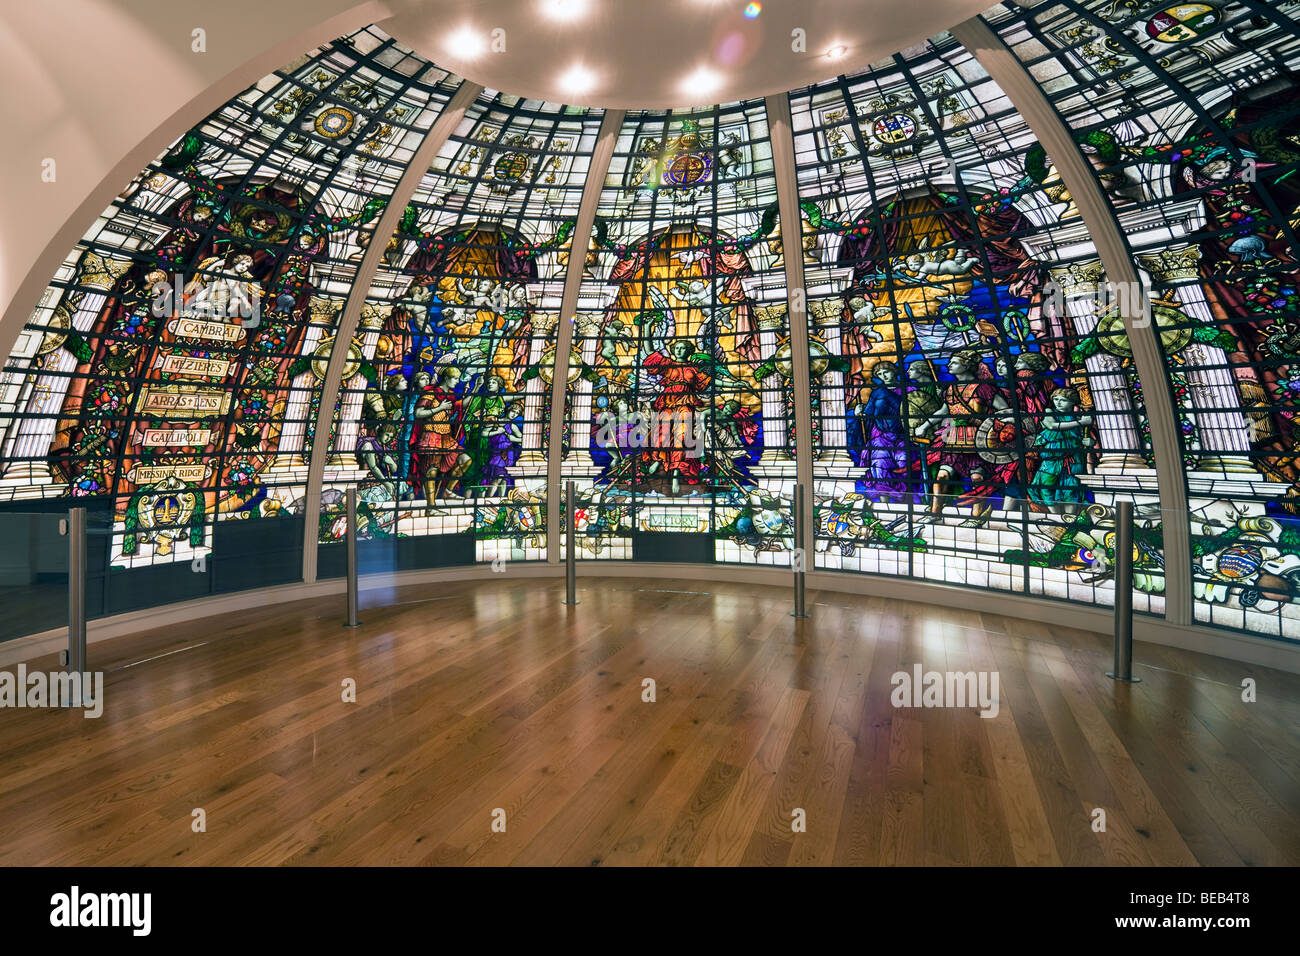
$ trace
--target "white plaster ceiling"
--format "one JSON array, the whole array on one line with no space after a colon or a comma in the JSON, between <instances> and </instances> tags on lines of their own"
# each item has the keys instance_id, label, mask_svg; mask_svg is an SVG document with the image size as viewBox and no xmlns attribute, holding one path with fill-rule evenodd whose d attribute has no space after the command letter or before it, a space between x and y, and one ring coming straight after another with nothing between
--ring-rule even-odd
<instances>
[{"instance_id":1,"label":"white plaster ceiling","mask_svg":"<svg viewBox=\"0 0 1300 956\"><path fill-rule=\"evenodd\" d=\"M672 108L739 100L798 88L861 68L922 41L990 7L993 0L765 0L757 16L746 17L747 0L415 0L408 9L379 26L432 61L480 84L508 93L576 105L618 108ZM796 30L803 31L803 50L798 49Z\"/></svg>"}]
</instances>

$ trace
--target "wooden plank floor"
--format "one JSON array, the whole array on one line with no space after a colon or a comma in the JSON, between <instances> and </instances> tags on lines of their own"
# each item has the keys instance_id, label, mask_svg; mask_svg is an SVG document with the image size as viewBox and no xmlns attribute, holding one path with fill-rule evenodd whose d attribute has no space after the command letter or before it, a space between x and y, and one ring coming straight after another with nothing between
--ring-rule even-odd
<instances>
[{"instance_id":1,"label":"wooden plank floor","mask_svg":"<svg viewBox=\"0 0 1300 956\"><path fill-rule=\"evenodd\" d=\"M784 590L684 581L582 579L577 609L560 604L562 583L496 580L366 595L391 604L365 609L360 629L342 628L342 598L246 612L91 646L92 666L107 670L105 715L94 721L76 711L0 709L0 864L1061 865L1300 865L1300 677L1202 655L1138 644L1138 686L1108 680L1109 643L1099 635L962 610L832 593L811 593L812 621L795 621ZM892 707L891 675L916 663L935 671L997 670L1001 712L986 720L973 709ZM1257 680L1258 702L1241 702L1244 677ZM657 682L657 701L642 702L644 678ZM206 811L206 833L190 828L196 807ZM357 702L343 702L342 683L355 679ZM1106 832L1092 829L1095 808L1106 810ZM791 829L796 808L806 817L806 831ZM497 810L504 811L505 833L491 828ZM28 665L53 670L52 658Z\"/></svg>"}]
</instances>

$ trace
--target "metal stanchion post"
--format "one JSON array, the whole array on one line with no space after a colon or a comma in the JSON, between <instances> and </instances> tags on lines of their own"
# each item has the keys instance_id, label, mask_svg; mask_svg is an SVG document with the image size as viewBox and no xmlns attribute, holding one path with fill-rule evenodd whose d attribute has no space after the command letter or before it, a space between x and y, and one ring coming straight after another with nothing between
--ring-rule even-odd
<instances>
[{"instance_id":1,"label":"metal stanchion post","mask_svg":"<svg viewBox=\"0 0 1300 956\"><path fill-rule=\"evenodd\" d=\"M87 698L86 688L82 687L87 671L86 632L86 508L71 508L68 513L69 560L68 579L68 672L80 677L73 682L74 700L70 703L75 707L85 706L83 698Z\"/></svg>"},{"instance_id":2,"label":"metal stanchion post","mask_svg":"<svg viewBox=\"0 0 1300 956\"><path fill-rule=\"evenodd\" d=\"M804 539L804 515L803 484L795 484L791 513L794 526L794 534L793 538L795 549L792 553L792 566L794 577L794 609L791 615L797 618L808 618L806 607L806 570L807 552Z\"/></svg>"},{"instance_id":3,"label":"metal stanchion post","mask_svg":"<svg viewBox=\"0 0 1300 956\"><path fill-rule=\"evenodd\" d=\"M1140 678L1132 677L1132 639L1133 537L1133 505L1131 501L1118 501L1116 509L1115 569L1115 608L1113 671L1106 673L1111 678L1127 682L1140 682Z\"/></svg>"},{"instance_id":4,"label":"metal stanchion post","mask_svg":"<svg viewBox=\"0 0 1300 956\"><path fill-rule=\"evenodd\" d=\"M359 627L359 583L357 549L357 504L355 487L348 487L346 494L346 531L347 619L344 626L351 627Z\"/></svg>"},{"instance_id":5,"label":"metal stanchion post","mask_svg":"<svg viewBox=\"0 0 1300 956\"><path fill-rule=\"evenodd\" d=\"M565 491L566 591L565 604L574 605L578 603L576 596L576 547L575 530L576 526L575 503L575 485L574 481L567 481Z\"/></svg>"}]
</instances>

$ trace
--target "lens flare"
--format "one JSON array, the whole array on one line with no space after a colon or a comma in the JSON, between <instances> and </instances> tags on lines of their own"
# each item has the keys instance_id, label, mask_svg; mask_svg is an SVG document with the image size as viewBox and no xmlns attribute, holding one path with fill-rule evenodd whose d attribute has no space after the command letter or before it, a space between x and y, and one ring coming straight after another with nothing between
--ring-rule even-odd
<instances>
[{"instance_id":1,"label":"lens flare","mask_svg":"<svg viewBox=\"0 0 1300 956\"><path fill-rule=\"evenodd\" d=\"M751 2L744 8L744 16L749 19L754 19L758 17L762 10L762 2Z\"/></svg>"},{"instance_id":2,"label":"lens flare","mask_svg":"<svg viewBox=\"0 0 1300 956\"><path fill-rule=\"evenodd\" d=\"M732 31L721 38L714 48L714 57L717 63L724 66L735 66L744 58L746 45L744 37L737 31Z\"/></svg>"}]
</instances>

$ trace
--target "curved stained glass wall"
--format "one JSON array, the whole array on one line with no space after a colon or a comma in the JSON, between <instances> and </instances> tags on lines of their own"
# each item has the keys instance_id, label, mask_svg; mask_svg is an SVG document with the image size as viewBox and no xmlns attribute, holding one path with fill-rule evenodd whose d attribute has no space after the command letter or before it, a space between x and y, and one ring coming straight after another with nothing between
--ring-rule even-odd
<instances>
[{"instance_id":1,"label":"curved stained glass wall","mask_svg":"<svg viewBox=\"0 0 1300 956\"><path fill-rule=\"evenodd\" d=\"M1087 228L1036 139L1001 90L951 37L943 35L921 50L875 65L870 71L791 94L809 312L815 456L816 566L889 574L1113 605L1114 482L1153 481L1140 386L1122 327L1050 301L1050 286L1101 272ZM1158 515L1143 521L1133 606L1158 612L1164 604Z\"/></svg>"},{"instance_id":2,"label":"curved stained glass wall","mask_svg":"<svg viewBox=\"0 0 1300 956\"><path fill-rule=\"evenodd\" d=\"M789 495L795 480L793 445L794 394L790 371L789 327L772 154L763 100L686 111L631 112L625 117L599 199L594 235L583 269L566 393L561 475L582 489L575 513L581 558L787 564L790 528Z\"/></svg>"},{"instance_id":3,"label":"curved stained glass wall","mask_svg":"<svg viewBox=\"0 0 1300 956\"><path fill-rule=\"evenodd\" d=\"M1123 3L1066 1L1025 9L995 8L984 16L1039 83L1074 136L1112 207L1146 285L1144 306L1161 347L1184 459L1189 513L1166 518L1190 523L1192 562L1192 573L1196 620L1300 639L1300 504L1293 423L1296 408L1300 269L1295 235L1300 225L1300 98L1296 70L1300 65L1299 3L1290 2Z\"/></svg>"},{"instance_id":4,"label":"curved stained glass wall","mask_svg":"<svg viewBox=\"0 0 1300 956\"><path fill-rule=\"evenodd\" d=\"M579 558L787 566L792 543L791 494L799 478L813 485L813 568L931 581L1099 605L1112 604L1116 502L1136 502L1135 607L1162 615L1168 575L1193 579L1197 621L1300 641L1300 531L1293 427L1300 144L1298 3L1053 0L994 7L983 18L1040 86L1105 196L1142 278L1149 327L1132 329L1162 348L1164 378L1145 382L1091 234L1056 166L1009 98L948 33L861 70L788 95L794 155L776 155L764 100L619 115L480 91L427 169L406 177L396 232L371 238L391 195L461 82L373 27L317 50L263 80L196 126L132 181L66 259L9 356L0 385L0 512L57 511L84 503L103 531L93 612L108 613L226 590L342 573L343 492L358 488L363 571L548 560L547 512L560 504L547 475L576 482ZM1188 514L1160 501L1149 407L1173 410L1184 460ZM777 183L795 182L799 249L784 248ZM1165 566L1168 535L1191 536L1192 568ZM364 260L378 265L363 298L352 291ZM602 123L613 140L612 160L596 164ZM577 234L583 198L596 215L590 235ZM562 315L566 279L578 289L571 316ZM338 394L322 395L325 378L342 372ZM794 352L806 316L808 360Z\"/></svg>"},{"instance_id":5,"label":"curved stained glass wall","mask_svg":"<svg viewBox=\"0 0 1300 956\"><path fill-rule=\"evenodd\" d=\"M567 107L484 91L419 184L368 294L350 362L325 480L322 541L336 540L343 534L342 489L352 483L359 487L360 524L374 567L399 568L546 558L546 479L550 400L560 302L584 185L601 120L601 111ZM324 570L342 573L341 554Z\"/></svg>"},{"instance_id":6,"label":"curved stained glass wall","mask_svg":"<svg viewBox=\"0 0 1300 956\"><path fill-rule=\"evenodd\" d=\"M340 312L375 224L403 170L459 81L372 29L338 40L259 82L188 132L126 187L67 258L7 360L0 402L1 494L9 511L83 504L101 533L91 550L92 610L109 612L221 591L301 579L305 485L320 389Z\"/></svg>"}]
</instances>

